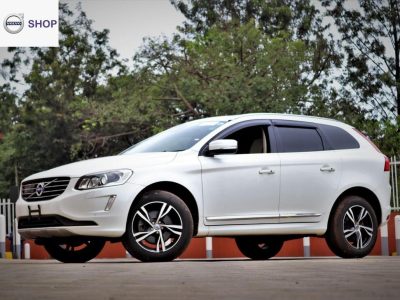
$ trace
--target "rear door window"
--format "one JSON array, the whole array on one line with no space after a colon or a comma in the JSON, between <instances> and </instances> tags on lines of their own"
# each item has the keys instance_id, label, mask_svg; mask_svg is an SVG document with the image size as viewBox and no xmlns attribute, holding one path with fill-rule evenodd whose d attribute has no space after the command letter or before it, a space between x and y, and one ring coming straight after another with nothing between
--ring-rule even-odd
<instances>
[{"instance_id":1,"label":"rear door window","mask_svg":"<svg viewBox=\"0 0 400 300\"><path fill-rule=\"evenodd\" d=\"M296 127L286 126L277 126L276 129L279 136L280 144L280 148L279 152L300 152L319 151L323 151L324 149L323 143L321 137L318 132L315 128Z\"/></svg>"}]
</instances>

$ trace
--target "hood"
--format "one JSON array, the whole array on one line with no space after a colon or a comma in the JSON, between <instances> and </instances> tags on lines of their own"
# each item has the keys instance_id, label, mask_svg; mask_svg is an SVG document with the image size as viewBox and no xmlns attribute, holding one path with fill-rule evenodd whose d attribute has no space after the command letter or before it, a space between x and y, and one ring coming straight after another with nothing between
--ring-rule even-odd
<instances>
[{"instance_id":1,"label":"hood","mask_svg":"<svg viewBox=\"0 0 400 300\"><path fill-rule=\"evenodd\" d=\"M165 152L159 153L139 153L128 155L123 155L111 156L76 162L31 175L22 181L52 177L61 177L65 176L73 178L82 176L88 174L96 173L104 171L120 169L130 169L135 171L135 169L168 163L176 158L177 152Z\"/></svg>"}]
</instances>

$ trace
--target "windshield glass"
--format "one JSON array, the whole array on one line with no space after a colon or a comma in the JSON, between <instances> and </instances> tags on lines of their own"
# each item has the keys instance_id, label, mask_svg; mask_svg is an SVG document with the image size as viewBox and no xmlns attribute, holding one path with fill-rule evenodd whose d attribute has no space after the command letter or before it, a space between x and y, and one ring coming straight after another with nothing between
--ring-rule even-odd
<instances>
[{"instance_id":1,"label":"windshield glass","mask_svg":"<svg viewBox=\"0 0 400 300\"><path fill-rule=\"evenodd\" d=\"M225 123L225 121L217 121L205 120L203 121L189 122L171 128L134 145L120 154L127 154L153 152L174 152L187 150L196 144L200 140L208 134Z\"/></svg>"}]
</instances>

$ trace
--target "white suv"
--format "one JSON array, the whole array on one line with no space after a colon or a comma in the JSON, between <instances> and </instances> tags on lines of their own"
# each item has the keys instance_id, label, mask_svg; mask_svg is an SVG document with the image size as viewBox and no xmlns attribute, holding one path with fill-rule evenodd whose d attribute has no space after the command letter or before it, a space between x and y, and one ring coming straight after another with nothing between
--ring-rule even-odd
<instances>
[{"instance_id":1,"label":"white suv","mask_svg":"<svg viewBox=\"0 0 400 300\"><path fill-rule=\"evenodd\" d=\"M221 236L234 238L243 255L253 259L267 259L277 254L286 240L309 236L325 237L334 254L345 258L362 257L370 253L377 239L378 226L387 221L390 211L389 160L366 138L351 126L332 120L312 117L274 114L251 114L208 118L189 122L172 128L137 144L118 155L77 162L32 175L23 181L17 207L19 233L25 238L32 238L45 247L52 257L63 262L85 262L97 256L104 246L105 241L122 242L131 255L143 261L168 261L176 258L186 249L192 237Z\"/></svg>"}]
</instances>

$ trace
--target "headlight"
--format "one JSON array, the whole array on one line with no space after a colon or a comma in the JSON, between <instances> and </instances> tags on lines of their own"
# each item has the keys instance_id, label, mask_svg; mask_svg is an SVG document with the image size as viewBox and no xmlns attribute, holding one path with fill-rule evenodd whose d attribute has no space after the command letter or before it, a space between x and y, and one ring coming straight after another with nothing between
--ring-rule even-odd
<instances>
[{"instance_id":1,"label":"headlight","mask_svg":"<svg viewBox=\"0 0 400 300\"><path fill-rule=\"evenodd\" d=\"M120 185L124 184L130 177L134 173L130 170L126 169L116 170L109 171L93 174L86 175L80 178L77 183L75 187L76 189L81 190L94 189L96 188Z\"/></svg>"}]
</instances>

